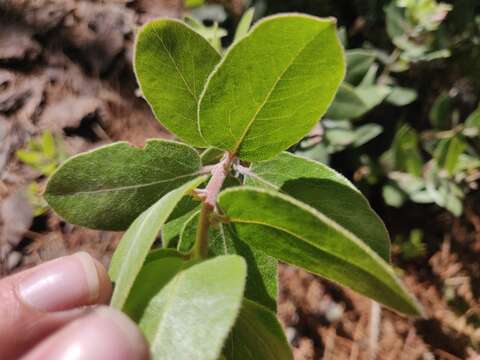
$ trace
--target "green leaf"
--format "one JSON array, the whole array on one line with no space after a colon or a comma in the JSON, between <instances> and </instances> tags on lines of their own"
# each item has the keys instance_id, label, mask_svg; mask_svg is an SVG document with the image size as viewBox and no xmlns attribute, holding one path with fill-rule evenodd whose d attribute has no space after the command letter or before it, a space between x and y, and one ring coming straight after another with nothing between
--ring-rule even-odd
<instances>
[{"instance_id":1,"label":"green leaf","mask_svg":"<svg viewBox=\"0 0 480 360\"><path fill-rule=\"evenodd\" d=\"M326 118L338 120L358 118L364 114L369 110L364 102L356 93L355 88L345 83L340 86L340 87L333 102L329 108L325 116Z\"/></svg>"},{"instance_id":2,"label":"green leaf","mask_svg":"<svg viewBox=\"0 0 480 360\"><path fill-rule=\"evenodd\" d=\"M355 138L355 132L352 128L336 127L332 127L330 128L326 128L324 137L325 143L328 147L328 150L332 153L344 150L345 148L349 146L354 142Z\"/></svg>"},{"instance_id":3,"label":"green leaf","mask_svg":"<svg viewBox=\"0 0 480 360\"><path fill-rule=\"evenodd\" d=\"M147 257L141 270L137 276L122 310L135 321L138 322L142 316L145 309L150 299L160 291L176 274L194 263L193 261L188 261L183 258L182 254L171 249L161 249L155 252L154 260Z\"/></svg>"},{"instance_id":4,"label":"green leaf","mask_svg":"<svg viewBox=\"0 0 480 360\"><path fill-rule=\"evenodd\" d=\"M200 155L202 162L203 165L210 165L215 164L221 160L225 153L223 150L221 150L214 148L211 147L206 149Z\"/></svg>"},{"instance_id":5,"label":"green leaf","mask_svg":"<svg viewBox=\"0 0 480 360\"><path fill-rule=\"evenodd\" d=\"M340 120L345 119L354 119L360 117L381 103L390 92L390 87L376 85L368 86L360 86L355 88L345 83L340 86L340 88L334 100L325 116L330 119L336 119Z\"/></svg>"},{"instance_id":6,"label":"green leaf","mask_svg":"<svg viewBox=\"0 0 480 360\"><path fill-rule=\"evenodd\" d=\"M355 138L353 142L353 146L358 147L359 147L367 143L382 133L383 129L380 125L376 124L366 124L362 126L361 126L356 129L355 130Z\"/></svg>"},{"instance_id":7,"label":"green leaf","mask_svg":"<svg viewBox=\"0 0 480 360\"><path fill-rule=\"evenodd\" d=\"M253 248L240 240L229 225L220 223L215 226L210 226L208 235L209 237L209 256L214 256L230 254L237 254L242 256L247 263L247 282L245 292L246 297L267 307L272 311L276 311L277 299L277 285L278 281L277 276L277 261L263 252ZM199 216L198 212L192 216L190 220L186 223L181 233L178 245L178 250L184 253L189 252L194 244Z\"/></svg>"},{"instance_id":8,"label":"green leaf","mask_svg":"<svg viewBox=\"0 0 480 360\"><path fill-rule=\"evenodd\" d=\"M287 152L283 152L271 160L253 163L250 168L251 172L249 177L248 175L245 180L245 185L266 186L275 189L281 189L288 181L295 180L299 178L311 178L327 180L338 183L343 186L350 187L351 190L359 193L355 186L345 177L333 169L324 164L296 155Z\"/></svg>"},{"instance_id":9,"label":"green leaf","mask_svg":"<svg viewBox=\"0 0 480 360\"><path fill-rule=\"evenodd\" d=\"M43 163L48 162L48 161L47 157L46 159L43 153L36 151L20 149L16 151L16 155L18 159L28 165L34 167L32 168L36 168L39 166Z\"/></svg>"},{"instance_id":10,"label":"green leaf","mask_svg":"<svg viewBox=\"0 0 480 360\"><path fill-rule=\"evenodd\" d=\"M211 26L204 25L202 21L190 16L185 16L183 20L189 26L207 40L216 51L221 52L222 48L221 41L222 38L228 35L228 32L224 29L219 27L216 20Z\"/></svg>"},{"instance_id":11,"label":"green leaf","mask_svg":"<svg viewBox=\"0 0 480 360\"><path fill-rule=\"evenodd\" d=\"M252 7L245 11L240 20L235 31L234 42L236 42L240 40L247 35L253 20L254 14L255 9Z\"/></svg>"},{"instance_id":12,"label":"green leaf","mask_svg":"<svg viewBox=\"0 0 480 360\"><path fill-rule=\"evenodd\" d=\"M391 1L388 5L384 7L386 18L385 17L386 23L386 29L389 36L393 40L403 36L406 31L408 27L404 14L404 11L397 6L395 1Z\"/></svg>"},{"instance_id":13,"label":"green leaf","mask_svg":"<svg viewBox=\"0 0 480 360\"><path fill-rule=\"evenodd\" d=\"M368 70L365 75L362 79L358 86L360 87L365 86L370 86L375 85L376 81L377 73L379 68L378 64L373 64Z\"/></svg>"},{"instance_id":14,"label":"green leaf","mask_svg":"<svg viewBox=\"0 0 480 360\"><path fill-rule=\"evenodd\" d=\"M180 216L166 223L161 230L162 245L164 248L175 247L182 229L187 221L191 218L192 215L198 211L198 205L195 209L191 210Z\"/></svg>"},{"instance_id":15,"label":"green leaf","mask_svg":"<svg viewBox=\"0 0 480 360\"><path fill-rule=\"evenodd\" d=\"M417 99L417 94L416 90L408 88L400 87L397 86L392 88L392 90L388 96L387 95L386 101L394 105L399 106L404 106L409 104Z\"/></svg>"},{"instance_id":16,"label":"green leaf","mask_svg":"<svg viewBox=\"0 0 480 360\"><path fill-rule=\"evenodd\" d=\"M406 199L406 195L393 183L388 183L382 187L382 195L384 200L387 205L397 208L400 208L405 203Z\"/></svg>"},{"instance_id":17,"label":"green leaf","mask_svg":"<svg viewBox=\"0 0 480 360\"><path fill-rule=\"evenodd\" d=\"M384 259L388 261L390 252L390 241L388 233L382 221L373 210L364 196L344 177L334 170L323 164L285 152L271 160L252 164L251 169L252 176L247 177L245 183L249 185L259 186L282 191L299 200L303 201L355 235L376 252Z\"/></svg>"},{"instance_id":18,"label":"green leaf","mask_svg":"<svg viewBox=\"0 0 480 360\"><path fill-rule=\"evenodd\" d=\"M152 359L201 360L217 359L220 354L224 342L234 324L241 307L246 275L246 266L244 261L241 257L234 255L226 255L202 262L178 273L149 303L140 322L140 326L149 341L151 347Z\"/></svg>"},{"instance_id":19,"label":"green leaf","mask_svg":"<svg viewBox=\"0 0 480 360\"><path fill-rule=\"evenodd\" d=\"M459 134L449 139L442 139L438 144L434 154L434 157L439 167L446 170L449 175L453 175L456 168L458 164L460 156L465 149L467 144L466 144Z\"/></svg>"},{"instance_id":20,"label":"green leaf","mask_svg":"<svg viewBox=\"0 0 480 360\"><path fill-rule=\"evenodd\" d=\"M405 171L414 176L418 177L422 175L423 159L418 144L419 141L417 132L407 124L403 124L396 132L393 142L391 150L393 161L393 165L395 170Z\"/></svg>"},{"instance_id":21,"label":"green leaf","mask_svg":"<svg viewBox=\"0 0 480 360\"><path fill-rule=\"evenodd\" d=\"M470 127L473 128L479 128L480 130L480 107L473 112L469 115L465 121L465 125L468 129Z\"/></svg>"},{"instance_id":22,"label":"green leaf","mask_svg":"<svg viewBox=\"0 0 480 360\"><path fill-rule=\"evenodd\" d=\"M262 160L270 158L299 141L317 122L329 106L344 75L345 67L342 49L335 30L335 19L321 19L304 15L280 15L266 18L256 23L250 32L228 50L221 62L210 76L200 101L199 112L199 124L202 135L210 145L236 154L243 160Z\"/></svg>"},{"instance_id":23,"label":"green leaf","mask_svg":"<svg viewBox=\"0 0 480 360\"><path fill-rule=\"evenodd\" d=\"M111 301L111 305L116 308L121 309L124 305L136 278L160 230L181 199L200 184L205 181L206 177L202 176L195 179L168 193L155 203L138 217L128 229L122 238L113 255L108 273L115 284L115 289Z\"/></svg>"},{"instance_id":24,"label":"green leaf","mask_svg":"<svg viewBox=\"0 0 480 360\"><path fill-rule=\"evenodd\" d=\"M347 50L346 52L347 72L345 80L348 84L356 85L360 82L368 71L370 67L374 62L376 56L374 52L372 51L361 49Z\"/></svg>"},{"instance_id":25,"label":"green leaf","mask_svg":"<svg viewBox=\"0 0 480 360\"><path fill-rule=\"evenodd\" d=\"M421 314L421 308L400 282L391 268L383 259L355 235L316 209L287 195L268 190L248 187L226 189L219 195L219 204L228 218L234 225L238 235L243 241L273 257L342 284L394 309L407 314L416 315ZM341 211L342 207L336 207Z\"/></svg>"},{"instance_id":26,"label":"green leaf","mask_svg":"<svg viewBox=\"0 0 480 360\"><path fill-rule=\"evenodd\" d=\"M225 359L232 360L289 360L293 359L292 352L286 338L282 328L274 313L260 305L246 299L243 302L238 318L226 342L222 353Z\"/></svg>"},{"instance_id":27,"label":"green leaf","mask_svg":"<svg viewBox=\"0 0 480 360\"><path fill-rule=\"evenodd\" d=\"M390 94L391 90L389 87L380 85L374 85L370 86L360 86L355 89L356 94L360 97L368 109L372 109L378 105Z\"/></svg>"},{"instance_id":28,"label":"green leaf","mask_svg":"<svg viewBox=\"0 0 480 360\"><path fill-rule=\"evenodd\" d=\"M41 143L42 147L42 151L45 156L49 158L53 158L56 156L57 150L56 152L56 147L55 140L51 132L47 131L46 131L42 134Z\"/></svg>"},{"instance_id":29,"label":"green leaf","mask_svg":"<svg viewBox=\"0 0 480 360\"><path fill-rule=\"evenodd\" d=\"M453 99L448 93L443 93L439 95L432 106L429 116L431 124L434 128L442 130L446 130L450 129L451 125L451 117L453 109L454 104Z\"/></svg>"},{"instance_id":30,"label":"green leaf","mask_svg":"<svg viewBox=\"0 0 480 360\"><path fill-rule=\"evenodd\" d=\"M136 217L169 191L192 179L198 174L201 165L199 156L195 150L187 145L165 140L149 140L144 148L131 147L127 142L119 142L71 157L57 169L48 182L44 197L52 208L69 222L96 229L113 230L125 230Z\"/></svg>"},{"instance_id":31,"label":"green leaf","mask_svg":"<svg viewBox=\"0 0 480 360\"><path fill-rule=\"evenodd\" d=\"M436 174L432 171L429 175L426 186L429 193L434 202L439 206L445 208L458 217L462 214L463 210L463 204L462 199L464 195L463 191L453 182L446 179L439 178Z\"/></svg>"},{"instance_id":32,"label":"green leaf","mask_svg":"<svg viewBox=\"0 0 480 360\"><path fill-rule=\"evenodd\" d=\"M135 72L143 95L150 105L157 119L167 128L181 139L195 146L205 146L205 143L198 130L197 123L197 110L199 97L208 76L220 59L220 55L200 34L181 22L173 19L162 19L149 22L139 30L135 46L134 63Z\"/></svg>"}]
</instances>

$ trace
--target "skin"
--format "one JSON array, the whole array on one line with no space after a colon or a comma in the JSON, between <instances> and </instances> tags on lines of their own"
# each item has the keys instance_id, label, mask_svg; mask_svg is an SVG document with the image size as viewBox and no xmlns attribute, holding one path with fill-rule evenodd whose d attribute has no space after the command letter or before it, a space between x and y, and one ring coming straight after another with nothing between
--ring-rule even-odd
<instances>
[{"instance_id":1,"label":"skin","mask_svg":"<svg viewBox=\"0 0 480 360\"><path fill-rule=\"evenodd\" d=\"M90 359L149 360L149 354L145 339L133 322L120 312L104 305L108 303L113 289L105 269L101 264L86 253L79 253L54 260L0 280L0 358L6 360L12 359L35 360L45 359L54 360L67 359L71 360Z\"/></svg>"}]
</instances>

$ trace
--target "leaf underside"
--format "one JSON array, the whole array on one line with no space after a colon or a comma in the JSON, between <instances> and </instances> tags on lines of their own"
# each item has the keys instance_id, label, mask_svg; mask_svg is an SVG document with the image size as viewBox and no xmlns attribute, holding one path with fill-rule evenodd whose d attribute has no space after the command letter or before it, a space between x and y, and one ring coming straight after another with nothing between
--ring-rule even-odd
<instances>
[{"instance_id":1,"label":"leaf underside","mask_svg":"<svg viewBox=\"0 0 480 360\"><path fill-rule=\"evenodd\" d=\"M217 359L239 312L243 296L246 274L246 266L244 261L241 257L234 255L226 255L207 260L178 273L149 303L140 322L140 326L149 341L153 359L200 360Z\"/></svg>"}]
</instances>

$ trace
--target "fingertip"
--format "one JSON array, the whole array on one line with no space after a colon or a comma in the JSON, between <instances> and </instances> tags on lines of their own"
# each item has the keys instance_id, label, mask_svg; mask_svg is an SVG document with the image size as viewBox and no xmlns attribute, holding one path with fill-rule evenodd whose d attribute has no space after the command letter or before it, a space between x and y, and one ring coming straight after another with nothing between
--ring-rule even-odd
<instances>
[{"instance_id":1,"label":"fingertip","mask_svg":"<svg viewBox=\"0 0 480 360\"><path fill-rule=\"evenodd\" d=\"M82 252L52 260L20 273L5 278L0 281L0 333L0 358L16 358L37 343L67 323L82 316L88 306L108 303L112 290L112 286L104 266L87 253Z\"/></svg>"},{"instance_id":2,"label":"fingertip","mask_svg":"<svg viewBox=\"0 0 480 360\"><path fill-rule=\"evenodd\" d=\"M96 260L92 256L85 252L79 252L72 255L57 259L43 264L30 270L26 274L21 276L18 287L19 291L19 295L23 302L40 311L47 312L63 311L82 306L107 303L111 295L112 286L105 268Z\"/></svg>"},{"instance_id":3,"label":"fingertip","mask_svg":"<svg viewBox=\"0 0 480 360\"><path fill-rule=\"evenodd\" d=\"M135 359L149 359L149 352L147 342L137 325L126 315L120 311L117 310L110 307L102 306L95 309L96 315L115 324L116 328L120 330L124 339L129 342L128 346L133 354L135 354Z\"/></svg>"},{"instance_id":4,"label":"fingertip","mask_svg":"<svg viewBox=\"0 0 480 360\"><path fill-rule=\"evenodd\" d=\"M85 359L147 360L149 356L149 350L145 339L138 328L127 316L112 308L101 306L88 315L75 321L47 339L25 357L24 360L36 360L48 358L52 360L69 358L70 360Z\"/></svg>"}]
</instances>

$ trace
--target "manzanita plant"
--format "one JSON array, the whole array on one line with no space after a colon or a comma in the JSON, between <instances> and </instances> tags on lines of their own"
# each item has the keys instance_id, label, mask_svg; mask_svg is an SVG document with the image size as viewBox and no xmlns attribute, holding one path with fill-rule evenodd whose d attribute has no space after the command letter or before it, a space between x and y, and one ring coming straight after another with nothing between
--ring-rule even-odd
<instances>
[{"instance_id":1,"label":"manzanita plant","mask_svg":"<svg viewBox=\"0 0 480 360\"><path fill-rule=\"evenodd\" d=\"M344 76L345 66L343 50L337 37L335 20L294 14L263 18L247 33L238 34L233 44L222 57L202 35L179 21L162 19L149 22L138 32L134 58L135 72L143 95L150 105L157 119L184 143L157 139L149 140L143 148L135 148L122 141L72 157L61 166L49 180L45 195L49 204L69 222L97 229L126 231L113 256L109 272L115 284L111 305L124 311L140 325L150 343L153 359L292 359L289 346L275 315L277 291L277 260L292 264L351 288L402 313L419 316L421 308L397 278L389 264L389 237L384 225L363 196L346 178L324 165L284 151L304 137L327 110ZM161 231L162 245L152 249Z\"/></svg>"}]
</instances>

